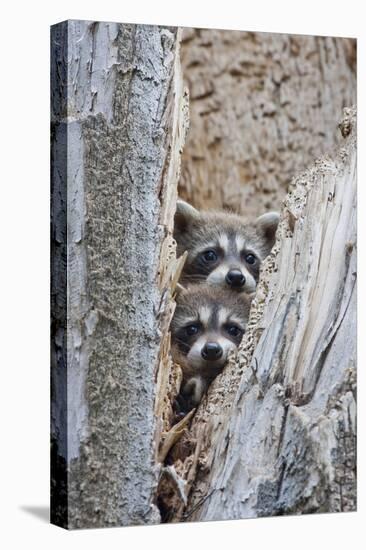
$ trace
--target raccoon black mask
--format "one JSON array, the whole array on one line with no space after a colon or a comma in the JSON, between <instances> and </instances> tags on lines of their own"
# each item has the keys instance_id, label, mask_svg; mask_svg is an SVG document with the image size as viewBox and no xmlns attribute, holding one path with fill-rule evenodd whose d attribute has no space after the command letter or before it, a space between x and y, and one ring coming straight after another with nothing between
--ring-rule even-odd
<instances>
[{"instance_id":1,"label":"raccoon black mask","mask_svg":"<svg viewBox=\"0 0 366 550\"><path fill-rule=\"evenodd\" d=\"M181 278L181 284L206 282L211 285L217 285L241 292L251 293L255 291L261 263L269 253L275 241L275 235L279 220L279 214L275 212L265 213L252 223L245 223L244 219L238 215L229 212L205 211L198 211L186 202L178 200L175 218L174 237L177 243L177 251L179 256L187 250L188 254Z\"/></svg>"},{"instance_id":2,"label":"raccoon black mask","mask_svg":"<svg viewBox=\"0 0 366 550\"><path fill-rule=\"evenodd\" d=\"M192 406L197 404L210 383L222 370L227 361L229 352L237 348L245 331L248 319L251 299L245 293L237 295L229 290L218 287L205 285L194 285L181 291L177 298L177 306L171 323L172 349L173 359L182 366L183 374L182 394L188 396Z\"/></svg>"}]
</instances>

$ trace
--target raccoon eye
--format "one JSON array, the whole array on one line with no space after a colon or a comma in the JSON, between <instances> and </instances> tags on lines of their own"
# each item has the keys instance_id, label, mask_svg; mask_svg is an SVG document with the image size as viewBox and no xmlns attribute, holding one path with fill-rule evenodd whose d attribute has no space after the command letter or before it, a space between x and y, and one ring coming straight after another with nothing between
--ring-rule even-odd
<instances>
[{"instance_id":1,"label":"raccoon eye","mask_svg":"<svg viewBox=\"0 0 366 550\"><path fill-rule=\"evenodd\" d=\"M214 251L216 250L209 249L211 250L206 250L206 251L202 253L202 258L203 258L205 262L211 263L217 261L217 253Z\"/></svg>"},{"instance_id":2,"label":"raccoon eye","mask_svg":"<svg viewBox=\"0 0 366 550\"><path fill-rule=\"evenodd\" d=\"M256 257L252 254L250 253L245 255L245 261L250 264L254 264L256 260Z\"/></svg>"},{"instance_id":3,"label":"raccoon eye","mask_svg":"<svg viewBox=\"0 0 366 550\"><path fill-rule=\"evenodd\" d=\"M225 328L228 334L233 337L237 337L242 334L242 330L237 326L228 324Z\"/></svg>"},{"instance_id":4,"label":"raccoon eye","mask_svg":"<svg viewBox=\"0 0 366 550\"><path fill-rule=\"evenodd\" d=\"M197 324L192 324L185 327L186 334L189 336L192 336L197 334L199 330L199 325Z\"/></svg>"}]
</instances>

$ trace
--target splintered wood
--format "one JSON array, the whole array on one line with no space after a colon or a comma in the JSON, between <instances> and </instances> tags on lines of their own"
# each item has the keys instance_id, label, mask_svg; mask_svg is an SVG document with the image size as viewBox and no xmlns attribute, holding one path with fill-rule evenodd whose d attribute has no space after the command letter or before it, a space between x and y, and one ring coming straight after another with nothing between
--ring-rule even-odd
<instances>
[{"instance_id":1,"label":"splintered wood","mask_svg":"<svg viewBox=\"0 0 366 550\"><path fill-rule=\"evenodd\" d=\"M171 293L178 278L182 261L176 261L172 233L180 155L185 129L186 110L179 60L179 29L171 27L70 20L53 26L51 37L51 64L52 130L51 134L52 300L51 382L52 386L52 471L51 522L69 529L159 523L162 518L155 502L160 473L156 463L157 448L165 416L163 403L157 403L157 383L169 386L169 365L163 374L158 364L168 356L169 342L166 335L173 307Z\"/></svg>"},{"instance_id":2,"label":"splintered wood","mask_svg":"<svg viewBox=\"0 0 366 550\"><path fill-rule=\"evenodd\" d=\"M347 108L341 128L345 143L334 155L322 158L292 182L284 204L275 247L263 266L256 296L253 302L248 329L238 352L214 382L192 421L189 432L181 438L172 451L174 471L181 479L180 491L170 496L171 509L167 521L196 521L243 518L269 515L356 510L356 403L355 399L356 375L356 111Z\"/></svg>"},{"instance_id":3,"label":"splintered wood","mask_svg":"<svg viewBox=\"0 0 366 550\"><path fill-rule=\"evenodd\" d=\"M155 435L155 444L156 460L159 465L163 461L162 456L168 452L166 436L171 427L173 414L172 403L180 388L182 375L180 367L173 364L170 354L170 335L169 328L175 307L174 296L184 263L186 258L186 254L177 259L176 254L176 244L173 238L174 216L177 198L177 188L180 171L180 160L188 125L188 97L183 85L179 54L179 46L180 32L179 30L177 44L172 91L169 108L172 119L172 135L169 152L162 179L160 223L165 234L160 253L159 284L161 295L161 305L158 314L160 321L161 342L159 367L156 374L157 384L155 403L155 416L157 420L157 427ZM172 434L168 440L173 444Z\"/></svg>"}]
</instances>

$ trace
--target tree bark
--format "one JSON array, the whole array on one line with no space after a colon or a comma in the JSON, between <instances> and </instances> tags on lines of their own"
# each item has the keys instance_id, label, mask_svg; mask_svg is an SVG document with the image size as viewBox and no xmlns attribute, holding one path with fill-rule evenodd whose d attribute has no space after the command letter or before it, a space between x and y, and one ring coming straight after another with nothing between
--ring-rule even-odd
<instances>
[{"instance_id":1,"label":"tree bark","mask_svg":"<svg viewBox=\"0 0 366 550\"><path fill-rule=\"evenodd\" d=\"M229 208L246 216L251 220L269 209L280 209L292 177L314 163L314 159L331 150L340 141L335 124L344 108L356 103L356 41L351 39L206 29L184 29L182 40L182 69L190 94L190 129L182 160L182 176L179 183L179 195L198 208Z\"/></svg>"},{"instance_id":2,"label":"tree bark","mask_svg":"<svg viewBox=\"0 0 366 550\"><path fill-rule=\"evenodd\" d=\"M171 361L169 326L174 310L174 293L185 258L177 259L172 232L182 149L188 121L186 94L183 89L179 57L180 32L177 28L73 21L53 26L51 37L52 159L51 296L52 318L51 428L52 444L51 514L53 523L70 528L158 523L168 492L169 510L164 509L164 521L217 519L355 509L355 120L350 112L341 133L351 133L338 155L322 160L292 183L284 208L275 249L264 265L246 336L238 352L212 386L183 437L166 457L192 415L172 431L172 400L179 390L181 372ZM180 185L180 194L198 207L231 207L251 217L280 204L292 175L337 142L334 129L341 108L354 100L354 43L348 40L245 33L187 30L182 55L191 95L191 126Z\"/></svg>"},{"instance_id":3,"label":"tree bark","mask_svg":"<svg viewBox=\"0 0 366 550\"><path fill-rule=\"evenodd\" d=\"M324 157L293 181L285 201L274 250L264 263L256 296L251 311L248 329L237 354L214 382L207 397L196 413L189 431L176 447L174 468L185 486L186 506L177 498L171 502L173 512L169 520L204 521L302 513L348 511L356 509L356 184L356 144L355 111L347 109L340 129L346 138L345 145L331 157Z\"/></svg>"},{"instance_id":4,"label":"tree bark","mask_svg":"<svg viewBox=\"0 0 366 550\"><path fill-rule=\"evenodd\" d=\"M77 528L154 523L161 521L155 500L159 472L156 456L162 421L154 411L159 364L167 358L162 349L161 331L166 331L173 308L170 291L178 276L172 232L180 153L184 136L184 107L178 54L179 34L176 28L79 21L69 21L53 26L51 34L52 205L52 286L51 290L52 324L51 354L52 358L52 400L51 423L52 449L51 512L52 522L67 528Z\"/></svg>"}]
</instances>

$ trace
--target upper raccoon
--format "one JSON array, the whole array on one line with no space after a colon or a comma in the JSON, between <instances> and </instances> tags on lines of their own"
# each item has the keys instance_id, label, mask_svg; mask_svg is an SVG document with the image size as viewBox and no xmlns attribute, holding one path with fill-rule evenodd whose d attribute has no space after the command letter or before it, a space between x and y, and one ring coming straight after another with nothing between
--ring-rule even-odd
<instances>
[{"instance_id":1,"label":"upper raccoon","mask_svg":"<svg viewBox=\"0 0 366 550\"><path fill-rule=\"evenodd\" d=\"M173 359L182 366L183 374L182 395L188 405L188 409L198 404L211 381L221 372L227 360L229 351L237 348L245 331L249 314L251 299L244 293L237 295L227 289L205 285L194 285L181 291L177 298L177 306L171 323L172 345L172 351Z\"/></svg>"},{"instance_id":2,"label":"upper raccoon","mask_svg":"<svg viewBox=\"0 0 366 550\"><path fill-rule=\"evenodd\" d=\"M187 203L179 200L175 217L174 237L177 242L177 248L178 256L188 250L188 255L183 271L181 281L183 285L192 282L201 282L205 281L209 284L224 286L228 288L249 293L254 292L258 280L260 264L269 253L275 241L275 235L279 220L279 213L271 212L261 215L254 223L248 224L238 215L227 212L200 212Z\"/></svg>"}]
</instances>

